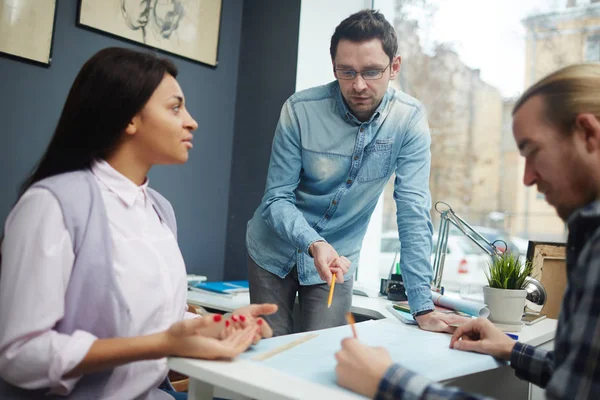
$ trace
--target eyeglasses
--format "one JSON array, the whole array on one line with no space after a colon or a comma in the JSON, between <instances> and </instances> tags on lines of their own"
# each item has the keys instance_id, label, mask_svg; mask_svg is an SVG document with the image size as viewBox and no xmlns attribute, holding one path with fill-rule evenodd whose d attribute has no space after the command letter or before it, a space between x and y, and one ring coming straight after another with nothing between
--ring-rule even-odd
<instances>
[{"instance_id":1,"label":"eyeglasses","mask_svg":"<svg viewBox=\"0 0 600 400\"><path fill-rule=\"evenodd\" d=\"M381 79L384 73L391 64L390 62L384 69L364 70L366 71L357 72L351 69L335 69L336 75L338 79L347 80L351 80L355 79L358 74L360 74L364 80L374 80Z\"/></svg>"}]
</instances>

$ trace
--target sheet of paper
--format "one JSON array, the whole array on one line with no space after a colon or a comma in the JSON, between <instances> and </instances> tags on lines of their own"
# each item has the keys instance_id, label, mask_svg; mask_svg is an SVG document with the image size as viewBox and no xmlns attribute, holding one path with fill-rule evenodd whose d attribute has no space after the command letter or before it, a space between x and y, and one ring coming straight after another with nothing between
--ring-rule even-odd
<instances>
[{"instance_id":1,"label":"sheet of paper","mask_svg":"<svg viewBox=\"0 0 600 400\"><path fill-rule=\"evenodd\" d=\"M490 356L449 349L450 335L423 331L417 328L384 320L372 320L356 324L358 338L368 345L385 347L390 353L393 360L405 367L435 381L440 381L495 368L503 364ZM348 325L316 332L318 336L263 361L254 361L291 375L329 386L337 386L335 382L335 370L336 362L334 355L341 347L341 339L352 336L351 329ZM251 360L255 356L293 341L306 333L301 333L264 340L239 357Z\"/></svg>"}]
</instances>

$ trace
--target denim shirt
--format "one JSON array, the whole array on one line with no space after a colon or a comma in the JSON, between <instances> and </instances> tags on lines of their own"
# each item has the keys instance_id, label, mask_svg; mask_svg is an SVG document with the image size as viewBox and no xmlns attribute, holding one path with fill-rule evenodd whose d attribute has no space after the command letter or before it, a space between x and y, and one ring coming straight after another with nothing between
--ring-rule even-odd
<instances>
[{"instance_id":1,"label":"denim shirt","mask_svg":"<svg viewBox=\"0 0 600 400\"><path fill-rule=\"evenodd\" d=\"M402 253L400 264L412 313L433 309L430 287L433 274L430 261L433 228L430 216L431 198L429 188L429 179L431 159L430 146L431 140L426 115L422 106L416 99L389 87L376 111L368 121L361 122L348 110L336 80L329 84L298 92L291 96L283 106L274 137L264 197L248 224L246 242L249 255L260 267L283 278L297 265L299 284L308 285L323 283L307 250L314 241L324 240L331 244L338 253L351 261L351 267L344 279L350 279L356 271L362 242L372 213L385 186L392 174L396 174L394 194ZM360 268L378 268L374 263Z\"/></svg>"}]
</instances>

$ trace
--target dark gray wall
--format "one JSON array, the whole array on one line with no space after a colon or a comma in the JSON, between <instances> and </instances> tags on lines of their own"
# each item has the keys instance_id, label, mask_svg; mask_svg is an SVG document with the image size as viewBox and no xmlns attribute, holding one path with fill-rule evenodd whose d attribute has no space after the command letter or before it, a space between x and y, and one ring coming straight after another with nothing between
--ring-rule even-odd
<instances>
[{"instance_id":1,"label":"dark gray wall","mask_svg":"<svg viewBox=\"0 0 600 400\"><path fill-rule=\"evenodd\" d=\"M190 159L185 166L155 167L150 175L150 184L172 202L178 218L179 242L189 272L206 274L211 279L222 279L223 275L228 202L230 185L232 149L236 108L237 79L243 5L242 0L223 0L218 58L219 64L215 69L169 55L181 71L178 80L185 93L189 110L199 124ZM78 0L59 0L55 27L52 64L48 69L0 57L0 220L3 224L16 198L17 188L43 152L52 134L73 79L84 62L98 50L110 46L119 46L142 49L146 48L76 26Z\"/></svg>"},{"instance_id":2,"label":"dark gray wall","mask_svg":"<svg viewBox=\"0 0 600 400\"><path fill-rule=\"evenodd\" d=\"M235 132L233 148L233 159L229 198L229 217L227 225L227 236L225 260L225 279L247 279L245 236L247 221L251 218L263 195L273 135L283 103L295 91L300 13L301 0L252 0L244 2L242 33L235 118Z\"/></svg>"}]
</instances>

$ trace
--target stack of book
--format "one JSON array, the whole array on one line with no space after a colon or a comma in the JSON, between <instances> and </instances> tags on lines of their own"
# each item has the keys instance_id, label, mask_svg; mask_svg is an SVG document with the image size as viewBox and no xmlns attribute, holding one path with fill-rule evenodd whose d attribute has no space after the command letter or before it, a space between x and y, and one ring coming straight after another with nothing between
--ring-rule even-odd
<instances>
[{"instance_id":1,"label":"stack of book","mask_svg":"<svg viewBox=\"0 0 600 400\"><path fill-rule=\"evenodd\" d=\"M188 283L189 289L195 291L224 296L228 297L232 297L238 293L244 293L249 291L249 286L248 281L233 281L211 282L198 282L192 281Z\"/></svg>"},{"instance_id":2,"label":"stack of book","mask_svg":"<svg viewBox=\"0 0 600 400\"><path fill-rule=\"evenodd\" d=\"M400 302L395 302L387 307L390 312L397 318L403 322L407 324L416 325L417 323L411 313L408 301L402 301ZM461 316L470 317L468 314L455 310L450 309L439 305L435 305L435 309L437 312L449 314L456 314Z\"/></svg>"}]
</instances>

